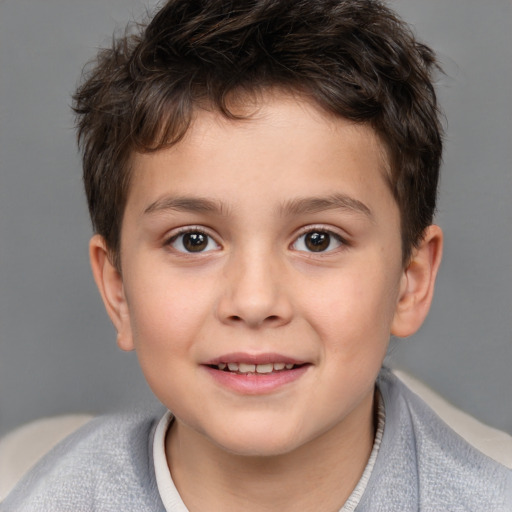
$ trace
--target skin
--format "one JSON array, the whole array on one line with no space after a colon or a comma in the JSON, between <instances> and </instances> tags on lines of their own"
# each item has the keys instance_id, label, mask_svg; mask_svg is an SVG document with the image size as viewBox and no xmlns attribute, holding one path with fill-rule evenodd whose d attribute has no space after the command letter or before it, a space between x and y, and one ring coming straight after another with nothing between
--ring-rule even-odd
<instances>
[{"instance_id":1,"label":"skin","mask_svg":"<svg viewBox=\"0 0 512 512\"><path fill-rule=\"evenodd\" d=\"M143 371L154 393L177 417L167 436L166 451L173 479L189 511L264 510L338 511L353 490L365 467L373 442L374 383L386 352L390 335L407 336L417 331L429 309L441 255L442 235L438 226L430 226L407 266L402 266L399 210L385 181L387 161L383 148L373 129L329 116L308 102L281 92L267 93L257 102L249 120L231 121L214 112L200 111L185 138L178 145L152 153L134 155L131 187L122 224L121 241L121 273L111 263L102 237L92 237L90 249L93 272L107 309L118 332L118 345L125 350L136 350ZM297 378L271 389L234 390L215 378L206 363L231 355L239 358L286 357L305 364ZM205 238L199 252L188 252L183 229ZM326 237L327 243L317 252L311 250L311 233Z\"/></svg>"}]
</instances>

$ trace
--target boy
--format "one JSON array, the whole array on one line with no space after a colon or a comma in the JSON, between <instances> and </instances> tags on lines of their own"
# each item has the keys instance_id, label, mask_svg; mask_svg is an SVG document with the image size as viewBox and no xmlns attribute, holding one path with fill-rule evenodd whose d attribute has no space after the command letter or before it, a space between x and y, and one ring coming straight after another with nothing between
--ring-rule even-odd
<instances>
[{"instance_id":1,"label":"boy","mask_svg":"<svg viewBox=\"0 0 512 512\"><path fill-rule=\"evenodd\" d=\"M383 4L373 1L171 1L136 35L118 40L113 49L101 53L93 70L75 95L86 190L95 232L89 247L93 272L122 349L136 351L149 385L170 412L146 411L95 420L62 443L12 493L1 510L289 511L506 510L512 509L512 473L466 445L421 402L381 366L391 334L402 337L415 333L428 313L442 250L442 232L433 223L442 141L432 77L436 59Z\"/></svg>"}]
</instances>

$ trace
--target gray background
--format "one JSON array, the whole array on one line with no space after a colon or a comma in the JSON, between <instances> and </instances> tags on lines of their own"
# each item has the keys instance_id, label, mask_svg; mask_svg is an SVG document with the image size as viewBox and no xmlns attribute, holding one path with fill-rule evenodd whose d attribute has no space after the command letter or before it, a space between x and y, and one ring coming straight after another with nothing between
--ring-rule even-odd
<instances>
[{"instance_id":1,"label":"gray background","mask_svg":"<svg viewBox=\"0 0 512 512\"><path fill-rule=\"evenodd\" d=\"M113 29L122 28L127 20L144 12L146 4L136 0L0 0L0 292L0 434L26 421L42 416L79 411L99 413L121 407L133 401L152 399L133 354L121 353L116 347L114 330L110 325L90 275L87 252L90 230L82 188L69 103L83 63L94 55L96 47L109 43ZM396 0L392 3L416 28L417 33L438 52L449 77L441 79L438 90L448 120L447 141L438 219L446 234L445 254L431 315L416 337L396 343L391 361L411 372L462 408L484 421L512 433L512 204L510 197L512 190L512 3L508 0Z\"/></svg>"}]
</instances>

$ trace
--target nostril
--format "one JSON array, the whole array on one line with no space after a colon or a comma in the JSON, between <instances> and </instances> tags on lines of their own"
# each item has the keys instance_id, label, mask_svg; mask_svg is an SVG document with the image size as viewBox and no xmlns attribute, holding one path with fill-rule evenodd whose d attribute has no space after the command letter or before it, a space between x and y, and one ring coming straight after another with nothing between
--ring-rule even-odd
<instances>
[{"instance_id":1,"label":"nostril","mask_svg":"<svg viewBox=\"0 0 512 512\"><path fill-rule=\"evenodd\" d=\"M280 319L279 315L270 315L266 317L265 317L263 321L264 322L254 322L259 325L264 324L273 324L277 323L281 320ZM231 315L228 319L230 322L235 323L247 322L242 316L236 315ZM251 323L253 322L249 322L247 323Z\"/></svg>"}]
</instances>

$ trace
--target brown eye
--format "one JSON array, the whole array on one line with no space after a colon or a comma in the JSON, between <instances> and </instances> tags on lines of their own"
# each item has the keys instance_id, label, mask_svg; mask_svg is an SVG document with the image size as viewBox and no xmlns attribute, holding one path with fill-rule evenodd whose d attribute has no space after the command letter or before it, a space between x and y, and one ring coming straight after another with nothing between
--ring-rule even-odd
<instances>
[{"instance_id":1,"label":"brown eye","mask_svg":"<svg viewBox=\"0 0 512 512\"><path fill-rule=\"evenodd\" d=\"M186 250L190 252L198 252L202 251L207 247L208 241L208 237L201 233L187 233L183 235L183 245Z\"/></svg>"},{"instance_id":2,"label":"brown eye","mask_svg":"<svg viewBox=\"0 0 512 512\"><path fill-rule=\"evenodd\" d=\"M177 235L172 238L169 243L171 247L179 252L188 253L195 253L206 252L220 248L213 239L213 238L205 233L198 231L189 231Z\"/></svg>"},{"instance_id":3,"label":"brown eye","mask_svg":"<svg viewBox=\"0 0 512 512\"><path fill-rule=\"evenodd\" d=\"M300 251L320 253L321 252L329 252L343 245L343 240L337 235L328 231L313 230L302 235L296 240L292 247L296 250Z\"/></svg>"},{"instance_id":4,"label":"brown eye","mask_svg":"<svg viewBox=\"0 0 512 512\"><path fill-rule=\"evenodd\" d=\"M329 247L330 243L330 234L323 232L313 232L305 235L305 244L308 249L313 252L318 252L325 251Z\"/></svg>"}]
</instances>

